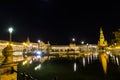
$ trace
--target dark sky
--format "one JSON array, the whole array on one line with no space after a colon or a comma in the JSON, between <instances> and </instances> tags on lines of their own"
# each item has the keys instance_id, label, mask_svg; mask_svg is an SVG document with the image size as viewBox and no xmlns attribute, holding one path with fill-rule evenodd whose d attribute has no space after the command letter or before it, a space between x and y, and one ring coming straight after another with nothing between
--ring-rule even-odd
<instances>
[{"instance_id":1,"label":"dark sky","mask_svg":"<svg viewBox=\"0 0 120 80\"><path fill-rule=\"evenodd\" d=\"M70 43L72 38L76 38L76 43L79 44L83 40L87 43L91 43L96 44L99 38L99 30L100 26L102 26L106 40L110 40L112 36L112 32L120 28L120 13L119 4L113 3L107 3L96 1L98 2L83 2L72 0L9 0L7 1L3 0L5 1L0 1L0 29L1 27L0 34L0 39L3 40L9 40L9 32L7 31L8 27L11 27L11 25L14 29L14 31L12 35L12 40L14 41L21 42L25 41L28 36L32 42L37 42L38 38L39 39L45 42L50 41L51 44L68 44Z\"/></svg>"}]
</instances>

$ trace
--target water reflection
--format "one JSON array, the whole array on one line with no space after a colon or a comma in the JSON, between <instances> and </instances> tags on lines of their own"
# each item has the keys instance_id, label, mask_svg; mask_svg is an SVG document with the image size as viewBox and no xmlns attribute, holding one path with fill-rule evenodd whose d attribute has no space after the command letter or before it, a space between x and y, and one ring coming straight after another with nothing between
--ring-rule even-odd
<instances>
[{"instance_id":1,"label":"water reflection","mask_svg":"<svg viewBox=\"0 0 120 80\"><path fill-rule=\"evenodd\" d=\"M89 56L87 57L88 65L90 62Z\"/></svg>"},{"instance_id":2,"label":"water reflection","mask_svg":"<svg viewBox=\"0 0 120 80\"><path fill-rule=\"evenodd\" d=\"M29 73L35 72L34 73L37 75L31 74L36 77L35 78L39 79L40 78L36 76L39 76L43 80L52 80L50 79L56 75L58 75L61 79L62 80L88 80L88 78L86 78L86 76L90 78L89 80L105 80L100 76L104 77L103 75L105 74L110 76L112 75L108 75L113 73L111 72L115 72L114 69L110 71L114 66L114 64L118 66L117 67L119 66L119 58L115 56L111 55L113 54L101 53L93 53L93 54L81 56L75 58L72 56L60 57L56 56L52 57L54 56L49 57L45 56L41 58L37 59L37 57L33 57L32 55L31 59L27 59L22 63L30 64L30 66L25 66L21 65L26 69L24 70L27 70L26 68L30 68L28 70L32 72ZM109 79L111 78L107 79L108 80L116 80L115 78L113 79ZM73 78L70 76L75 76L75 79L71 79ZM45 75L47 75L48 78L47 79ZM100 61L101 63L98 62ZM109 63L107 62L109 61ZM104 74L103 72L104 70ZM110 62L109 60L110 59ZM113 63L110 63L111 62ZM109 68L108 66L109 65ZM80 76L81 75L83 76Z\"/></svg>"},{"instance_id":3,"label":"water reflection","mask_svg":"<svg viewBox=\"0 0 120 80\"><path fill-rule=\"evenodd\" d=\"M40 70L41 66L41 64L37 65L34 69L35 70Z\"/></svg>"},{"instance_id":4,"label":"water reflection","mask_svg":"<svg viewBox=\"0 0 120 80\"><path fill-rule=\"evenodd\" d=\"M86 60L85 62L85 57L83 57L82 60L83 65L85 68Z\"/></svg>"},{"instance_id":5,"label":"water reflection","mask_svg":"<svg viewBox=\"0 0 120 80\"><path fill-rule=\"evenodd\" d=\"M102 64L103 69L105 74L107 73L107 66L108 58L108 54L104 53L100 53L99 57L100 55L100 60Z\"/></svg>"},{"instance_id":6,"label":"water reflection","mask_svg":"<svg viewBox=\"0 0 120 80\"><path fill-rule=\"evenodd\" d=\"M77 66L75 61L74 64L74 72L76 72L76 66Z\"/></svg>"},{"instance_id":7,"label":"water reflection","mask_svg":"<svg viewBox=\"0 0 120 80\"><path fill-rule=\"evenodd\" d=\"M118 66L119 66L119 62L118 57L116 57L116 61Z\"/></svg>"}]
</instances>

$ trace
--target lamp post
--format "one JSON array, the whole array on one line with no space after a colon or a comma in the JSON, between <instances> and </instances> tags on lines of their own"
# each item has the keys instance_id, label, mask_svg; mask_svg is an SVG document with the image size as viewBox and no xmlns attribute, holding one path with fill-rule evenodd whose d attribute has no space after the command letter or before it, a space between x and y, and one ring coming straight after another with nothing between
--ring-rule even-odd
<instances>
[{"instance_id":1,"label":"lamp post","mask_svg":"<svg viewBox=\"0 0 120 80\"><path fill-rule=\"evenodd\" d=\"M72 42L74 43L75 42L75 38L72 38Z\"/></svg>"},{"instance_id":2,"label":"lamp post","mask_svg":"<svg viewBox=\"0 0 120 80\"><path fill-rule=\"evenodd\" d=\"M38 40L38 51L40 48L40 40Z\"/></svg>"},{"instance_id":3,"label":"lamp post","mask_svg":"<svg viewBox=\"0 0 120 80\"><path fill-rule=\"evenodd\" d=\"M83 41L81 41L82 46L85 42Z\"/></svg>"},{"instance_id":4,"label":"lamp post","mask_svg":"<svg viewBox=\"0 0 120 80\"><path fill-rule=\"evenodd\" d=\"M8 30L10 34L9 39L9 43L11 44L12 39L12 35L13 29L11 26Z\"/></svg>"}]
</instances>

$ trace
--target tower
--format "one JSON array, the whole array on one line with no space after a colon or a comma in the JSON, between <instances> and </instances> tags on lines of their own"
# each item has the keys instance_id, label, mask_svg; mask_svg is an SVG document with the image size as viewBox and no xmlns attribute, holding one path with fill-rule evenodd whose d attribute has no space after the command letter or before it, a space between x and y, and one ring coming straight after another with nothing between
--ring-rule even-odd
<instances>
[{"instance_id":1,"label":"tower","mask_svg":"<svg viewBox=\"0 0 120 80\"><path fill-rule=\"evenodd\" d=\"M100 31L100 35L99 39L98 44L99 49L103 49L108 46L107 41L105 40L102 28L101 26Z\"/></svg>"}]
</instances>

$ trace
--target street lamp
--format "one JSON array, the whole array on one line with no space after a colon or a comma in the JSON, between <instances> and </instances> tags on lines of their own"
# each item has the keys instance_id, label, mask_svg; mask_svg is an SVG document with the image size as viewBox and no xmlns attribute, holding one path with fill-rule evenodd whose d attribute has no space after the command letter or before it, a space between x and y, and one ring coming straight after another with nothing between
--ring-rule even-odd
<instances>
[{"instance_id":1,"label":"street lamp","mask_svg":"<svg viewBox=\"0 0 120 80\"><path fill-rule=\"evenodd\" d=\"M75 38L72 38L72 41L75 42Z\"/></svg>"},{"instance_id":2,"label":"street lamp","mask_svg":"<svg viewBox=\"0 0 120 80\"><path fill-rule=\"evenodd\" d=\"M13 29L11 26L8 30L10 34L9 40L10 44L12 40L12 35Z\"/></svg>"},{"instance_id":3,"label":"street lamp","mask_svg":"<svg viewBox=\"0 0 120 80\"><path fill-rule=\"evenodd\" d=\"M38 40L38 51L40 47L40 40Z\"/></svg>"},{"instance_id":4,"label":"street lamp","mask_svg":"<svg viewBox=\"0 0 120 80\"><path fill-rule=\"evenodd\" d=\"M82 41L81 40L81 44L84 44L86 42Z\"/></svg>"}]
</instances>

